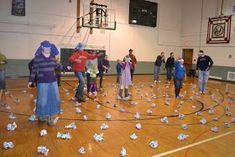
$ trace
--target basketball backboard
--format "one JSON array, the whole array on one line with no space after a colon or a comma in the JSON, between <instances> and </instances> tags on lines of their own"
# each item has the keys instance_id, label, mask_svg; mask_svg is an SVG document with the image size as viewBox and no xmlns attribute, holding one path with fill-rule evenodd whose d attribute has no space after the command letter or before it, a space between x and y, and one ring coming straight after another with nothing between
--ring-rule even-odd
<instances>
[{"instance_id":1,"label":"basketball backboard","mask_svg":"<svg viewBox=\"0 0 235 157\"><path fill-rule=\"evenodd\" d=\"M83 12L82 23L82 27L95 28L99 29L116 30L115 11L116 10L108 8L108 6L100 4L94 3L89 4L91 5L83 5Z\"/></svg>"}]
</instances>

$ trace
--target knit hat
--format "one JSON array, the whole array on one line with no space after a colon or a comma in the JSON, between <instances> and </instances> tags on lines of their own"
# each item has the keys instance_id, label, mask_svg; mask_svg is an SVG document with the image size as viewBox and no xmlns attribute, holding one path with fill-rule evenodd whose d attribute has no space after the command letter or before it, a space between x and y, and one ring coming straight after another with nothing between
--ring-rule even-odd
<instances>
[{"instance_id":1,"label":"knit hat","mask_svg":"<svg viewBox=\"0 0 235 157\"><path fill-rule=\"evenodd\" d=\"M40 43L40 47L36 50L35 55L36 56L40 55L41 54L42 54L44 48L50 48L51 54L51 55L55 56L59 54L59 52L55 45L46 40Z\"/></svg>"}]
</instances>

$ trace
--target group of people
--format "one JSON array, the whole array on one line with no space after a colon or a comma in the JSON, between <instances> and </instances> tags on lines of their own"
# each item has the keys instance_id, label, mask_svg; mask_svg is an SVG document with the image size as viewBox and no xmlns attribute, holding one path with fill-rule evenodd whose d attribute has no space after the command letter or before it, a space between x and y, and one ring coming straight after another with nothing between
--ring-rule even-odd
<instances>
[{"instance_id":1,"label":"group of people","mask_svg":"<svg viewBox=\"0 0 235 157\"><path fill-rule=\"evenodd\" d=\"M75 95L76 101L85 102L84 95L85 79L84 79L86 71L87 83L87 91L89 95L94 94L96 97L97 91L96 78L100 76L99 88L102 90L103 75L110 69L110 65L107 56L101 57L104 54L89 53L85 51L85 44L80 43L76 46L75 51L69 58L69 62L71 62L73 67L61 65L56 58L59 52L55 45L47 41L43 41L38 48L30 65L31 72L30 73L28 87L32 87L36 77L37 92L36 111L35 111L40 121L46 121L47 118L48 125L54 125L56 119L53 116L60 113L60 99L58 85L58 77L56 71L67 70L73 70L75 75L77 78L79 83ZM165 57L164 52L162 52L156 59L154 66L154 82L159 84L160 80L159 78L161 63L166 63L165 67L167 71L167 80L170 81L174 76L175 94L176 98L180 98L180 90L182 86L183 79L186 78L186 70L184 65L184 61L181 57L175 61L173 52L170 53L170 57L165 61ZM118 59L116 66L117 77L116 82L121 84L118 92L117 99L129 100L129 93L128 91L129 85L133 84L133 76L137 61L132 49L130 49L129 54L124 57L122 61ZM201 94L205 94L205 90L209 75L209 72L213 64L212 59L201 50L200 49L197 64L198 75L199 91ZM0 74L1 104L3 101L2 94L5 88L5 72L7 61L6 56L0 53ZM98 63L94 62L89 66L87 66L87 61L96 59L99 58Z\"/></svg>"},{"instance_id":2,"label":"group of people","mask_svg":"<svg viewBox=\"0 0 235 157\"><path fill-rule=\"evenodd\" d=\"M172 77L173 74L174 76L175 94L176 98L181 98L180 93L180 89L182 88L182 84L184 77L186 80L186 69L184 65L184 59L180 58L177 60L175 60L173 51L170 53L170 57L166 59L168 60L165 62L165 58L164 52L161 52L161 54L157 56L156 60L154 64L154 81L155 83L159 83L161 82L159 78L160 70L162 63L165 63L165 70L166 68L167 74L167 80L170 81L171 81ZM205 94L205 90L206 86L209 76L210 70L213 65L213 60L207 55L205 55L203 50L200 50L198 54L197 64L196 66L196 70L198 70L198 82L199 90L200 94ZM174 74L173 72L174 70Z\"/></svg>"}]
</instances>

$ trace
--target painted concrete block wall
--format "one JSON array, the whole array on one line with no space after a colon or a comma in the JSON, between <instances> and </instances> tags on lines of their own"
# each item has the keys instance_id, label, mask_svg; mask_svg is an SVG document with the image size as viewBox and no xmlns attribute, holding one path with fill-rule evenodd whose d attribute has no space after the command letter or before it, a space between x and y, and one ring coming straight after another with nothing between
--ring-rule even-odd
<instances>
[{"instance_id":1,"label":"painted concrete block wall","mask_svg":"<svg viewBox=\"0 0 235 157\"><path fill-rule=\"evenodd\" d=\"M72 2L61 0L34 0L26 1L26 17L19 17L11 16L11 1L7 0L0 0L0 51L7 55L8 58L13 59L28 59L32 58L35 51L38 47L40 42L46 39L51 41L56 44L58 48L73 48L77 43L86 39L86 34L89 30L86 28L82 28L81 33L76 33L76 0L72 0ZM89 36L87 43L88 47L102 48L106 49L107 53L112 61L122 57L127 54L130 48L134 49L137 57L144 61L153 61L160 52L163 51L170 53L169 51L180 52L181 10L181 0L155 0L159 3L158 20L158 27L154 28L141 26L128 25L129 4L129 0L96 0L97 3L103 3L116 10L117 30L115 31L94 30L93 34ZM81 0L82 5L88 3L88 0ZM83 14L83 10L81 8L81 14Z\"/></svg>"},{"instance_id":2,"label":"painted concrete block wall","mask_svg":"<svg viewBox=\"0 0 235 157\"><path fill-rule=\"evenodd\" d=\"M207 55L211 56L216 66L220 66L235 67L235 15L232 16L231 37L230 43L226 44L206 44L207 33L208 21L209 17L215 17L219 15L220 11L221 4L221 0L197 0L199 1L191 0L183 0L182 7L183 8L182 15L182 48L194 48L194 59L197 59L197 53L199 49L204 50ZM235 5L235 0L225 0L224 2L223 13L226 15L232 15L232 6ZM232 58L229 58L229 55L232 55Z\"/></svg>"}]
</instances>

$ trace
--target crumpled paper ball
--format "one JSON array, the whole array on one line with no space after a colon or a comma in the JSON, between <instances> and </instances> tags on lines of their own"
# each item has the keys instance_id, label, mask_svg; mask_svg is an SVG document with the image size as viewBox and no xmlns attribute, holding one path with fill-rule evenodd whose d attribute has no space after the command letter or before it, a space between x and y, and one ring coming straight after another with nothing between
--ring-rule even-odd
<instances>
[{"instance_id":1,"label":"crumpled paper ball","mask_svg":"<svg viewBox=\"0 0 235 157\"><path fill-rule=\"evenodd\" d=\"M7 126L7 130L9 131L13 131L17 128L17 124L14 122L11 124L10 122Z\"/></svg>"},{"instance_id":2,"label":"crumpled paper ball","mask_svg":"<svg viewBox=\"0 0 235 157\"><path fill-rule=\"evenodd\" d=\"M139 137L134 133L130 135L130 139L135 140Z\"/></svg>"},{"instance_id":3,"label":"crumpled paper ball","mask_svg":"<svg viewBox=\"0 0 235 157\"><path fill-rule=\"evenodd\" d=\"M185 116L184 114L179 114L178 117L180 120L183 120Z\"/></svg>"},{"instance_id":4,"label":"crumpled paper ball","mask_svg":"<svg viewBox=\"0 0 235 157\"><path fill-rule=\"evenodd\" d=\"M219 129L218 131L218 127L212 127L211 130L212 132L217 133L218 133Z\"/></svg>"},{"instance_id":5,"label":"crumpled paper ball","mask_svg":"<svg viewBox=\"0 0 235 157\"><path fill-rule=\"evenodd\" d=\"M127 111L123 108L122 108L118 111L122 112L126 112Z\"/></svg>"},{"instance_id":6,"label":"crumpled paper ball","mask_svg":"<svg viewBox=\"0 0 235 157\"><path fill-rule=\"evenodd\" d=\"M70 124L65 126L66 129L77 129L77 127L75 123L76 122L74 122L70 123Z\"/></svg>"},{"instance_id":7,"label":"crumpled paper ball","mask_svg":"<svg viewBox=\"0 0 235 157\"><path fill-rule=\"evenodd\" d=\"M9 113L11 114L7 117L12 120L17 118L16 117L13 113Z\"/></svg>"},{"instance_id":8,"label":"crumpled paper ball","mask_svg":"<svg viewBox=\"0 0 235 157\"><path fill-rule=\"evenodd\" d=\"M82 113L81 109L78 107L75 108L77 114L78 114Z\"/></svg>"},{"instance_id":9,"label":"crumpled paper ball","mask_svg":"<svg viewBox=\"0 0 235 157\"><path fill-rule=\"evenodd\" d=\"M102 124L100 127L101 130L105 130L109 128L109 126L107 124L103 123Z\"/></svg>"},{"instance_id":10,"label":"crumpled paper ball","mask_svg":"<svg viewBox=\"0 0 235 157\"><path fill-rule=\"evenodd\" d=\"M38 120L36 115L32 114L34 115L32 115L29 117L29 121L32 121L33 122Z\"/></svg>"},{"instance_id":11,"label":"crumpled paper ball","mask_svg":"<svg viewBox=\"0 0 235 157\"><path fill-rule=\"evenodd\" d=\"M121 157L123 157L127 155L126 149L123 147L122 146L121 150L120 154L121 152Z\"/></svg>"},{"instance_id":12,"label":"crumpled paper ball","mask_svg":"<svg viewBox=\"0 0 235 157\"><path fill-rule=\"evenodd\" d=\"M46 146L38 146L37 148L37 152L42 154L46 156L48 155L49 149L48 150Z\"/></svg>"},{"instance_id":13,"label":"crumpled paper ball","mask_svg":"<svg viewBox=\"0 0 235 157\"><path fill-rule=\"evenodd\" d=\"M224 122L224 127L226 128L230 128L231 126L231 124Z\"/></svg>"},{"instance_id":14,"label":"crumpled paper ball","mask_svg":"<svg viewBox=\"0 0 235 157\"><path fill-rule=\"evenodd\" d=\"M165 124L168 124L168 118L167 117L163 117L162 119L161 117L161 122Z\"/></svg>"},{"instance_id":15,"label":"crumpled paper ball","mask_svg":"<svg viewBox=\"0 0 235 157\"><path fill-rule=\"evenodd\" d=\"M88 116L84 115L83 116L83 120L86 121L88 120Z\"/></svg>"},{"instance_id":16,"label":"crumpled paper ball","mask_svg":"<svg viewBox=\"0 0 235 157\"><path fill-rule=\"evenodd\" d=\"M110 113L108 113L107 112L106 117L107 120L111 120L112 117Z\"/></svg>"},{"instance_id":17,"label":"crumpled paper ball","mask_svg":"<svg viewBox=\"0 0 235 157\"><path fill-rule=\"evenodd\" d=\"M48 130L44 129L40 131L40 136L42 137L47 135L47 131Z\"/></svg>"},{"instance_id":18,"label":"crumpled paper ball","mask_svg":"<svg viewBox=\"0 0 235 157\"><path fill-rule=\"evenodd\" d=\"M151 105L151 108L155 108L156 106L156 104L155 103L151 103L150 107Z\"/></svg>"},{"instance_id":19,"label":"crumpled paper ball","mask_svg":"<svg viewBox=\"0 0 235 157\"><path fill-rule=\"evenodd\" d=\"M134 106L135 106L139 103L135 101L131 101L131 105Z\"/></svg>"},{"instance_id":20,"label":"crumpled paper ball","mask_svg":"<svg viewBox=\"0 0 235 157\"><path fill-rule=\"evenodd\" d=\"M85 148L83 147L82 146L79 150L80 155L81 154L85 154Z\"/></svg>"},{"instance_id":21,"label":"crumpled paper ball","mask_svg":"<svg viewBox=\"0 0 235 157\"><path fill-rule=\"evenodd\" d=\"M98 142L104 141L103 133L99 134L95 133L93 137L97 143Z\"/></svg>"},{"instance_id":22,"label":"crumpled paper ball","mask_svg":"<svg viewBox=\"0 0 235 157\"><path fill-rule=\"evenodd\" d=\"M208 121L204 118L203 117L200 121L200 125L201 124L205 125L207 122Z\"/></svg>"},{"instance_id":23,"label":"crumpled paper ball","mask_svg":"<svg viewBox=\"0 0 235 157\"><path fill-rule=\"evenodd\" d=\"M57 134L57 138L61 139L68 140L72 138L70 134L71 133L62 133L58 132Z\"/></svg>"},{"instance_id":24,"label":"crumpled paper ball","mask_svg":"<svg viewBox=\"0 0 235 157\"><path fill-rule=\"evenodd\" d=\"M181 127L183 130L187 130L188 129L188 125L186 124L182 124Z\"/></svg>"},{"instance_id":25,"label":"crumpled paper ball","mask_svg":"<svg viewBox=\"0 0 235 157\"><path fill-rule=\"evenodd\" d=\"M184 140L190 136L188 135L186 135L182 133L180 133L177 138L177 139L181 141Z\"/></svg>"},{"instance_id":26,"label":"crumpled paper ball","mask_svg":"<svg viewBox=\"0 0 235 157\"><path fill-rule=\"evenodd\" d=\"M142 127L140 123L137 123L136 126L137 129L141 129Z\"/></svg>"},{"instance_id":27,"label":"crumpled paper ball","mask_svg":"<svg viewBox=\"0 0 235 157\"><path fill-rule=\"evenodd\" d=\"M150 147L154 149L158 147L158 141L152 141L149 143Z\"/></svg>"},{"instance_id":28,"label":"crumpled paper ball","mask_svg":"<svg viewBox=\"0 0 235 157\"><path fill-rule=\"evenodd\" d=\"M137 113L133 116L137 119L141 118L140 117L140 116L139 112L135 112Z\"/></svg>"},{"instance_id":29,"label":"crumpled paper ball","mask_svg":"<svg viewBox=\"0 0 235 157\"><path fill-rule=\"evenodd\" d=\"M152 110L148 109L147 112L147 114L151 115L153 112Z\"/></svg>"},{"instance_id":30,"label":"crumpled paper ball","mask_svg":"<svg viewBox=\"0 0 235 157\"><path fill-rule=\"evenodd\" d=\"M10 142L4 142L3 145L4 149L12 149L14 146L13 142L9 141Z\"/></svg>"}]
</instances>

